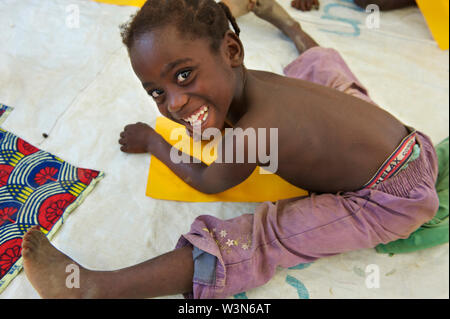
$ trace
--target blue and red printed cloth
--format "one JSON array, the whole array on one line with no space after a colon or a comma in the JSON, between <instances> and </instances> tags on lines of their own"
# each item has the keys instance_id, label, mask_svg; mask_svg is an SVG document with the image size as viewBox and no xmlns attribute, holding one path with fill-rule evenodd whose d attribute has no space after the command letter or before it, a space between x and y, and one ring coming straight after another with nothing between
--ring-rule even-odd
<instances>
[{"instance_id":1,"label":"blue and red printed cloth","mask_svg":"<svg viewBox=\"0 0 450 319\"><path fill-rule=\"evenodd\" d=\"M90 169L78 168L51 154L35 147L15 135L0 128L0 293L4 290L9 283L19 272L22 268L21 247L23 235L34 225L40 225L41 229L49 239L53 236L63 221L64 217L76 208L103 176L102 172ZM4 117L11 111L10 107L0 104L0 123L4 121Z\"/></svg>"}]
</instances>

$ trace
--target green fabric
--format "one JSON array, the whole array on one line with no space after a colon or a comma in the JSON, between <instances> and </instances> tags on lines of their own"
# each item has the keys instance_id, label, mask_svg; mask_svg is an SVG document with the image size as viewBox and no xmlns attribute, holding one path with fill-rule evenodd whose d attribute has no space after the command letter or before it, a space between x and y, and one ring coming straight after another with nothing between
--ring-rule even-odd
<instances>
[{"instance_id":1,"label":"green fabric","mask_svg":"<svg viewBox=\"0 0 450 319\"><path fill-rule=\"evenodd\" d=\"M410 158L405 165L402 166L400 170L401 171L407 168L410 162L411 162L419 158L420 154L420 146L417 144L415 144L413 148L413 151L410 157Z\"/></svg>"},{"instance_id":2,"label":"green fabric","mask_svg":"<svg viewBox=\"0 0 450 319\"><path fill-rule=\"evenodd\" d=\"M423 225L413 233L406 239L401 239L385 244L381 244L375 247L377 253L387 253L392 254L407 253L431 247L449 242L449 160L449 139L448 137L435 147L438 156L439 170L436 186L437 193L439 198L439 207L438 211L433 219Z\"/></svg>"}]
</instances>

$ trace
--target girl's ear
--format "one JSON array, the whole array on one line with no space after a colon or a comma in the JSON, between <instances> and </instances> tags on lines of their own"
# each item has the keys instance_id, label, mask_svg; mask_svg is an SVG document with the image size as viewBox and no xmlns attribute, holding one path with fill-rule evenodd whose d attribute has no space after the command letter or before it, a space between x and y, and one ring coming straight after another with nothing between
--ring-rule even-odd
<instances>
[{"instance_id":1,"label":"girl's ear","mask_svg":"<svg viewBox=\"0 0 450 319\"><path fill-rule=\"evenodd\" d=\"M232 67L237 67L243 64L244 58L244 51L243 46L239 38L235 33L230 30L227 30L223 40L224 52L227 59Z\"/></svg>"}]
</instances>

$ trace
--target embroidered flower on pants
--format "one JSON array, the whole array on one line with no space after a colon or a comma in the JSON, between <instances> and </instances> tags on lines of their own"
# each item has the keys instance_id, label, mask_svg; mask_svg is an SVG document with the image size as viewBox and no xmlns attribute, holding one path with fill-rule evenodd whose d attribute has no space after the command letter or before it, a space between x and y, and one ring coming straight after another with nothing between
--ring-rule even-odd
<instances>
[{"instance_id":1,"label":"embroidered flower on pants","mask_svg":"<svg viewBox=\"0 0 450 319\"><path fill-rule=\"evenodd\" d=\"M226 243L226 245L228 245L230 247L234 245L237 246L238 242L236 240L228 239Z\"/></svg>"}]
</instances>

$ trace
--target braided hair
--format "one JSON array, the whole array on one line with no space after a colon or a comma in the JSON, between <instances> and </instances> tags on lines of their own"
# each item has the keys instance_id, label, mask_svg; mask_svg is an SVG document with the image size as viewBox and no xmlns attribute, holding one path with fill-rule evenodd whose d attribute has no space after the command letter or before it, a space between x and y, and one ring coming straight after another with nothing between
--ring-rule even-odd
<instances>
[{"instance_id":1,"label":"braided hair","mask_svg":"<svg viewBox=\"0 0 450 319\"><path fill-rule=\"evenodd\" d=\"M178 30L195 38L208 38L211 42L211 49L217 53L224 35L229 28L229 20L237 36L239 36L240 30L228 6L221 2L217 3L213 0L148 0L138 12L132 17L130 21L120 26L122 40L129 51L133 45L135 40L140 36L156 28L165 26L171 24L176 26Z\"/></svg>"}]
</instances>

